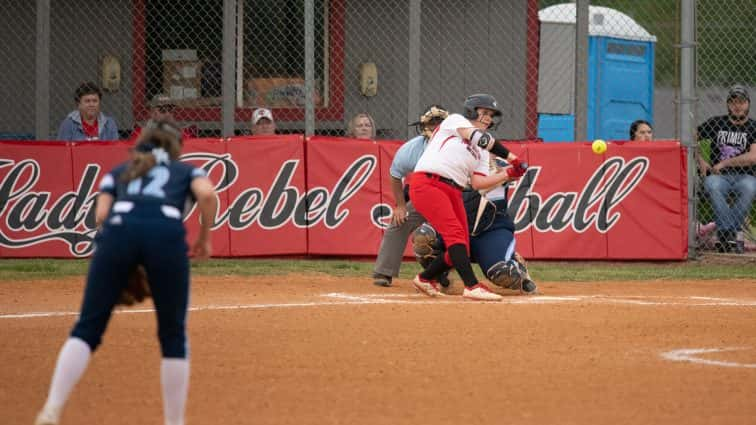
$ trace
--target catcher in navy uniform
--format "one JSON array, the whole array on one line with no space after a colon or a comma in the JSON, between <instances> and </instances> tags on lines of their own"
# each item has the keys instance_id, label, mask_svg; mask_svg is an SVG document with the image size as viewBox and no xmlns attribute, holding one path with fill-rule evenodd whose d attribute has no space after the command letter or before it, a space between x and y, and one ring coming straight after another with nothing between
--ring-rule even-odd
<instances>
[{"instance_id":1,"label":"catcher in navy uniform","mask_svg":"<svg viewBox=\"0 0 756 425\"><path fill-rule=\"evenodd\" d=\"M89 268L80 316L59 354L46 402L36 419L35 425L53 425L59 423L61 413L71 391L87 368L91 355L100 344L116 303L124 302L123 292L136 267L143 266L157 313L158 335L162 354L161 373L165 425L183 425L189 378L188 344L185 329L190 287L188 249L185 239L186 232L182 220L187 198L196 200L201 218L200 232L191 249L196 258L203 259L211 255L210 230L217 204L215 190L203 170L178 160L181 149L181 132L172 122L159 121L144 131L133 148L130 160L116 167L101 179L96 209L96 221L100 229L95 239L95 250Z\"/></svg>"},{"instance_id":2,"label":"catcher in navy uniform","mask_svg":"<svg viewBox=\"0 0 756 425\"><path fill-rule=\"evenodd\" d=\"M516 290L529 295L537 294L537 286L530 276L525 259L515 251L516 243L514 235L515 224L507 212L507 186L509 181L488 191L477 191L468 189L462 192L470 236L470 257L472 262L477 263L486 277L496 286ZM435 257L444 253L445 246L442 238L429 223L424 223L415 231L412 240L414 253L418 262L426 268ZM495 165L500 168L507 165L503 160L495 159Z\"/></svg>"}]
</instances>

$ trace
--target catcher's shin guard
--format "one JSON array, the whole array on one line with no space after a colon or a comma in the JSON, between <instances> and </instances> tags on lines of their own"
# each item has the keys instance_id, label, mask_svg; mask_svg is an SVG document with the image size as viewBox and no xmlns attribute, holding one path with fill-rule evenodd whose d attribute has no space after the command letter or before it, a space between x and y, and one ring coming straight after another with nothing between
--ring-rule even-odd
<instances>
[{"instance_id":1,"label":"catcher's shin guard","mask_svg":"<svg viewBox=\"0 0 756 425\"><path fill-rule=\"evenodd\" d=\"M486 271L486 275L492 283L498 286L507 288L520 290L524 279L524 275L519 263L513 259L497 262Z\"/></svg>"},{"instance_id":2,"label":"catcher's shin guard","mask_svg":"<svg viewBox=\"0 0 756 425\"><path fill-rule=\"evenodd\" d=\"M520 268L523 273L523 275L524 279L528 280L532 280L527 265L527 261L517 252L515 252L512 258L519 263Z\"/></svg>"}]
</instances>

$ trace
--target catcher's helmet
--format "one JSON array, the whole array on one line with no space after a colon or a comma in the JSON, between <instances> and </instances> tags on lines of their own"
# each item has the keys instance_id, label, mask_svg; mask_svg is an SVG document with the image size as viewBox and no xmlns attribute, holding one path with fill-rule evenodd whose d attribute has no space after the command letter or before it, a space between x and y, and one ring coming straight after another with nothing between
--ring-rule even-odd
<instances>
[{"instance_id":1,"label":"catcher's helmet","mask_svg":"<svg viewBox=\"0 0 756 425\"><path fill-rule=\"evenodd\" d=\"M415 126L417 133L422 134L426 137L430 138L436 126L440 124L443 120L447 118L449 114L447 110L443 106L437 105L430 105L420 117L418 121L408 124L411 126Z\"/></svg>"},{"instance_id":2,"label":"catcher's helmet","mask_svg":"<svg viewBox=\"0 0 756 425\"><path fill-rule=\"evenodd\" d=\"M467 97L463 105L463 116L468 119L477 119L478 115L477 108L486 108L494 111L494 116L500 116L501 112L499 108L496 99L492 96L488 94L474 94Z\"/></svg>"},{"instance_id":3,"label":"catcher's helmet","mask_svg":"<svg viewBox=\"0 0 756 425\"><path fill-rule=\"evenodd\" d=\"M437 256L441 254L444 248L443 243L436 231L429 223L424 223L413 232L412 237L413 252L414 252L416 259L424 268L429 266L432 261Z\"/></svg>"}]
</instances>

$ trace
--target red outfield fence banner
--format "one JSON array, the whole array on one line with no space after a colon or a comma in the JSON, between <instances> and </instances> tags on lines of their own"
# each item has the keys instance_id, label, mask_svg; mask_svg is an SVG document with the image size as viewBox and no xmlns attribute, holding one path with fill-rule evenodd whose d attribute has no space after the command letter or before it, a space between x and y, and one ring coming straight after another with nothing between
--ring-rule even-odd
<instances>
[{"instance_id":1,"label":"red outfield fence banner","mask_svg":"<svg viewBox=\"0 0 756 425\"><path fill-rule=\"evenodd\" d=\"M370 141L318 136L305 139L302 135L281 135L266 137L236 137L228 139L187 139L182 159L205 169L214 183L220 200L213 227L214 256L226 257L297 255L375 256L394 204L388 169L401 141ZM513 142L506 145L531 165L526 174L510 190L510 212L516 221L518 250L528 259L641 259L664 260L687 258L687 199L685 151L676 141L612 143L604 155L593 154L589 143L553 144ZM0 257L84 257L92 254L94 231L94 200L101 175L128 157L129 142L56 142L0 141ZM187 215L190 239L197 230L197 212L192 208Z\"/></svg>"}]
</instances>

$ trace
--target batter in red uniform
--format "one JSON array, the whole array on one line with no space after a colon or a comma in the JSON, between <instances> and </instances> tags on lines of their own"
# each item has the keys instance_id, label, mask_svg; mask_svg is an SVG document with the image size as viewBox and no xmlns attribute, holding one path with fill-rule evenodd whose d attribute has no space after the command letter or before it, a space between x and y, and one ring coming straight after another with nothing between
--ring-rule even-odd
<instances>
[{"instance_id":1,"label":"batter in red uniform","mask_svg":"<svg viewBox=\"0 0 756 425\"><path fill-rule=\"evenodd\" d=\"M494 123L494 118L501 115L495 99L489 94L474 94L465 99L463 114L452 114L441 123L434 133L426 149L417 164L410 180L410 197L418 212L423 215L442 237L447 247L445 254L436 258L427 269L415 277L413 283L417 290L429 296L442 296L435 277L452 267L456 269L464 283L463 297L473 300L488 301L498 301L502 298L477 280L470 263L468 224L461 194L462 188L469 185L476 190L488 188L523 175L524 171L518 158L495 140L487 131ZM489 152L504 158L513 166L489 174Z\"/></svg>"}]
</instances>

